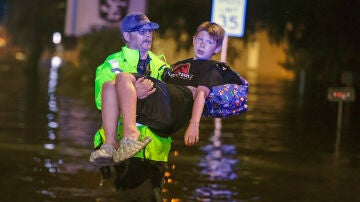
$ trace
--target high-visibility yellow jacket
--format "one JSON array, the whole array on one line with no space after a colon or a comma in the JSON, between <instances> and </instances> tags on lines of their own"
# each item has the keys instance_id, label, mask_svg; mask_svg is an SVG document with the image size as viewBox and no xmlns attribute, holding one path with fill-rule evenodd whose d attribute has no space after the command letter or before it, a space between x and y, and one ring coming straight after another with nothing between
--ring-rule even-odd
<instances>
[{"instance_id":1,"label":"high-visibility yellow jacket","mask_svg":"<svg viewBox=\"0 0 360 202\"><path fill-rule=\"evenodd\" d=\"M140 55L138 50L130 49L125 46L121 50L121 51L110 55L106 59L103 64L97 67L96 73L95 84L95 99L96 107L101 111L101 103L102 85L108 81L115 80L116 74L120 72L137 73L137 67ZM138 153L135 157L144 158L151 160L158 161L167 162L169 153L171 148L171 143L172 139L170 137L166 138L163 138L157 135L153 132L146 126L138 124L138 128L140 132L140 139L149 136L153 139L146 148ZM156 78L160 80L164 69L170 67L167 63L150 51L148 52L150 59L150 65L151 77ZM101 144L105 142L105 136L103 128L100 128L96 133L94 137L94 148L98 148ZM118 137L121 138L122 136L122 129L121 118L119 122L118 133Z\"/></svg>"}]
</instances>

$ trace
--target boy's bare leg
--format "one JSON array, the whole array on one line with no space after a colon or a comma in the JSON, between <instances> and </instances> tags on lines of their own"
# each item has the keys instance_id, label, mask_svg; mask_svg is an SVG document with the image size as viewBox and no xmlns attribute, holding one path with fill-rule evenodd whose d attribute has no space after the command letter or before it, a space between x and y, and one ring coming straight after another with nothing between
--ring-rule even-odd
<instances>
[{"instance_id":1,"label":"boy's bare leg","mask_svg":"<svg viewBox=\"0 0 360 202\"><path fill-rule=\"evenodd\" d=\"M107 165L111 165L113 162L113 155L115 151L118 147L117 133L117 129L120 111L119 113L119 107L117 103L115 88L115 81L110 81L103 84L102 89L102 107L101 111L104 131L106 136L105 143L98 149L91 153L90 158L90 162L96 165L104 166Z\"/></svg>"},{"instance_id":2,"label":"boy's bare leg","mask_svg":"<svg viewBox=\"0 0 360 202\"><path fill-rule=\"evenodd\" d=\"M118 150L114 153L113 158L114 162L121 162L135 155L148 144L150 143L151 139L150 137L146 137L139 142L140 133L137 128L136 123L136 115L137 99L137 95L135 87L136 78L132 74L126 73L121 73L117 75L115 85L117 98L119 107L123 118L123 137L120 144Z\"/></svg>"},{"instance_id":3,"label":"boy's bare leg","mask_svg":"<svg viewBox=\"0 0 360 202\"><path fill-rule=\"evenodd\" d=\"M116 150L118 147L117 130L119 118L120 113L115 90L115 83L114 81L111 81L104 83L102 89L102 108L101 112L103 124L103 126L106 137L105 143L112 145Z\"/></svg>"},{"instance_id":4,"label":"boy's bare leg","mask_svg":"<svg viewBox=\"0 0 360 202\"><path fill-rule=\"evenodd\" d=\"M122 115L123 121L123 136L137 140L138 140L140 134L136 126L136 113L137 97L136 90L134 85L137 79L131 74L127 73L121 73L117 75L115 85L117 101Z\"/></svg>"}]
</instances>

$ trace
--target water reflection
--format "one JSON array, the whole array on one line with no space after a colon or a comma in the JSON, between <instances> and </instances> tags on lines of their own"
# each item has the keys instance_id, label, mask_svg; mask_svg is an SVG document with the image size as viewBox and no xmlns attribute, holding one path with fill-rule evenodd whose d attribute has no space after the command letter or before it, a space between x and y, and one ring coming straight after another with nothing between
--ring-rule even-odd
<instances>
[{"instance_id":1,"label":"water reflection","mask_svg":"<svg viewBox=\"0 0 360 202\"><path fill-rule=\"evenodd\" d=\"M49 100L48 103L48 107L49 111L47 115L48 125L48 142L44 144L44 148L48 150L53 150L56 148L56 144L53 143L56 139L56 129L58 128L58 124L56 120L58 111L56 96L56 89L58 81L58 70L62 62L61 58L58 56L53 56L51 59L49 75L48 86L48 96ZM45 158L44 160L43 158L44 167L48 169L49 173L59 173L60 171L60 167L63 163L63 159L55 160L49 158Z\"/></svg>"},{"instance_id":2,"label":"water reflection","mask_svg":"<svg viewBox=\"0 0 360 202\"><path fill-rule=\"evenodd\" d=\"M227 187L215 182L228 181L232 181L237 179L239 177L235 171L235 167L239 161L234 157L237 153L235 145L222 144L221 139L221 135L222 135L220 126L216 126L213 134L209 139L211 143L200 148L205 154L198 164L198 166L202 168L201 175L205 175L211 183L201 187L195 188L195 197L201 200L221 199L231 200L238 193L233 193L233 191ZM218 119L214 123L221 124L217 121L222 121Z\"/></svg>"},{"instance_id":3,"label":"water reflection","mask_svg":"<svg viewBox=\"0 0 360 202\"><path fill-rule=\"evenodd\" d=\"M215 131L214 135L210 138L211 144L204 146L200 148L205 154L204 158L202 158L198 165L203 168L201 174L208 176L208 179L213 181L220 180L233 180L237 179L237 175L234 171L233 167L239 162L239 161L231 157L237 154L235 145L230 145L222 144L220 139L221 137L221 131Z\"/></svg>"},{"instance_id":4,"label":"water reflection","mask_svg":"<svg viewBox=\"0 0 360 202\"><path fill-rule=\"evenodd\" d=\"M336 130L336 106L330 107L325 103L305 102L312 104L301 106L294 92L298 91L291 86L291 82L277 81L273 82L252 84L248 101L250 108L245 117L223 120L221 130L214 130L214 120L203 120L200 127L201 135L199 144L193 147L184 146L182 131L175 135L171 153L164 192L165 198L170 201L297 201L301 202L314 201L335 201L348 202L357 201L360 180L359 169L360 162L358 126L352 123L344 125L338 159L335 166L333 162ZM27 81L19 69L0 65L0 157L2 161L0 168L0 187L4 194L0 200L5 202L42 201L54 202L59 201L75 202L90 201L118 201L111 179L105 182L102 188L97 187L100 177L97 169L88 164L88 156L91 150L92 136L100 124L101 116L90 101L77 97L69 97L62 94L58 72L62 67L55 68L56 59L52 67L48 65L43 79L35 87L32 80ZM65 90L81 91L81 88Z\"/></svg>"},{"instance_id":5,"label":"water reflection","mask_svg":"<svg viewBox=\"0 0 360 202\"><path fill-rule=\"evenodd\" d=\"M56 138L55 133L55 129L58 128L58 124L56 121L56 117L58 110L56 96L56 89L58 81L58 69L60 66L62 62L61 58L58 56L54 56L51 60L50 72L49 72L48 93L49 100L48 105L49 113L47 114L48 124L48 128L49 128L48 132L49 136L48 136L50 140L55 140Z\"/></svg>"}]
</instances>

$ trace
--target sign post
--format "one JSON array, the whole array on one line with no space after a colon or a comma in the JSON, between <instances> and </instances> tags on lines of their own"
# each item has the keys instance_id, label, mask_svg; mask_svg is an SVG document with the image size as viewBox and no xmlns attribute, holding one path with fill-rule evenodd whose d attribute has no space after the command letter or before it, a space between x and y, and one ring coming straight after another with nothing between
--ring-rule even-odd
<instances>
[{"instance_id":1,"label":"sign post","mask_svg":"<svg viewBox=\"0 0 360 202\"><path fill-rule=\"evenodd\" d=\"M221 53L221 62L226 62L227 52L228 36L240 37L244 37L245 22L246 10L246 6L247 0L213 0L211 21L216 23L220 25L224 28L225 32L225 36L223 41ZM221 118L215 118L215 130L220 130L221 126Z\"/></svg>"},{"instance_id":2,"label":"sign post","mask_svg":"<svg viewBox=\"0 0 360 202\"><path fill-rule=\"evenodd\" d=\"M335 145L335 157L338 158L339 154L340 142L341 138L342 118L343 106L343 102L351 102L355 101L355 89L351 87L336 87L334 88L329 88L328 91L327 97L328 101L333 102L338 102L337 129Z\"/></svg>"}]
</instances>

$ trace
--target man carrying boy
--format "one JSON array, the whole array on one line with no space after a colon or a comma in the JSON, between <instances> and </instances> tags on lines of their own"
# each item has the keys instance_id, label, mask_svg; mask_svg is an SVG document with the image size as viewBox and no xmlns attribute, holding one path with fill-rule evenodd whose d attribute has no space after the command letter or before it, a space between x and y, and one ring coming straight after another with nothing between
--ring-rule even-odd
<instances>
[{"instance_id":1,"label":"man carrying boy","mask_svg":"<svg viewBox=\"0 0 360 202\"><path fill-rule=\"evenodd\" d=\"M122 126L119 122L120 113L117 109L119 108L116 97L116 88L121 86L115 86L115 80L118 73L123 72L146 74L155 78L160 79L163 72L168 65L153 53L150 50L152 43L154 30L159 28L158 24L150 21L147 16L141 13L132 13L124 17L120 26L122 36L125 43L120 52L112 54L97 68L95 82L95 95L96 107L102 112L103 127L95 134L94 141L94 146L98 155L106 156L108 155L112 156L113 150L118 147L118 142L117 137L122 131ZM156 201L161 201L162 178L163 178L171 146L171 138L164 138L157 135L153 132L145 125L137 124L135 129L140 131L140 139L139 144L147 144L151 140L147 148L141 151L128 161L122 164L116 165L117 177L115 181L115 185L119 193L121 198L142 197L147 200L151 198ZM142 78L137 80L134 86L136 90L138 98L144 98L153 93L152 81ZM143 194L130 196L137 189L141 189ZM131 177L140 172L143 174L135 178ZM107 167L102 167L103 170Z\"/></svg>"}]
</instances>

